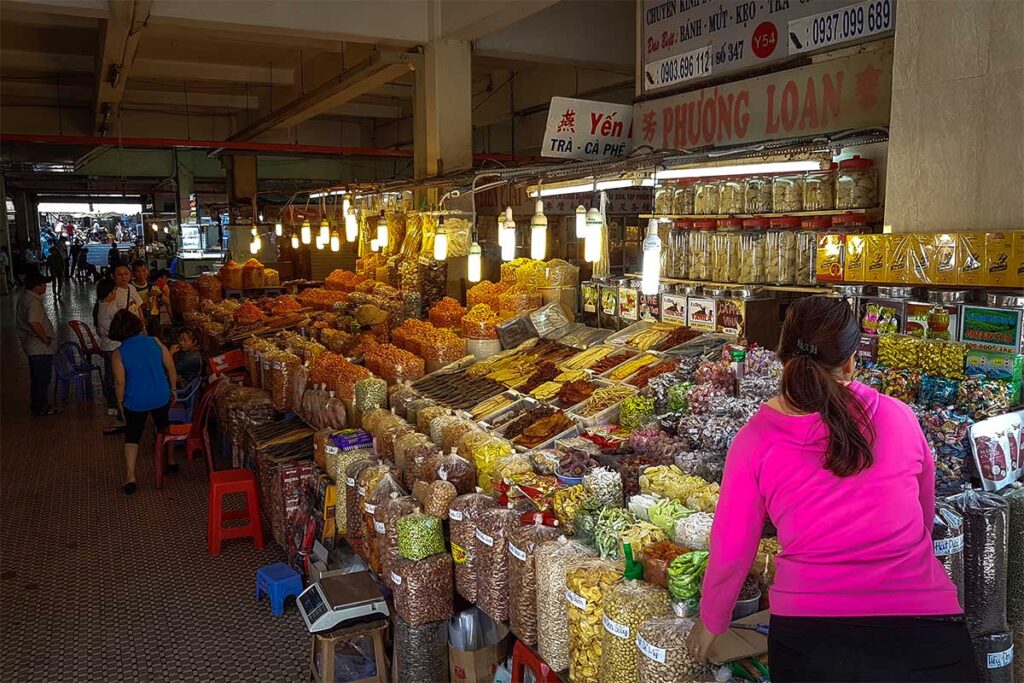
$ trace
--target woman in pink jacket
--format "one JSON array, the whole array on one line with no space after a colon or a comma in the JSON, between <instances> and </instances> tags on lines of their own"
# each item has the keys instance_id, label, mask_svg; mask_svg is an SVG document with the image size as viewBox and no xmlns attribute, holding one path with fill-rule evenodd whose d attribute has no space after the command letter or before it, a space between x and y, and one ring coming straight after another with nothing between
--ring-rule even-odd
<instances>
[{"instance_id":1,"label":"woman in pink jacket","mask_svg":"<svg viewBox=\"0 0 1024 683\"><path fill-rule=\"evenodd\" d=\"M736 598L754 560L766 513L777 528L782 552L776 557L777 573L770 594L769 662L773 681L977 681L972 648L955 587L935 557L931 537L934 515L934 460L917 420L908 406L852 379L860 334L856 316L842 299L808 297L789 306L777 354L784 364L780 395L762 406L738 434L730 448L711 535L710 558L704 582L700 621L690 635L690 646L698 657L705 658L716 636L727 629Z\"/></svg>"}]
</instances>

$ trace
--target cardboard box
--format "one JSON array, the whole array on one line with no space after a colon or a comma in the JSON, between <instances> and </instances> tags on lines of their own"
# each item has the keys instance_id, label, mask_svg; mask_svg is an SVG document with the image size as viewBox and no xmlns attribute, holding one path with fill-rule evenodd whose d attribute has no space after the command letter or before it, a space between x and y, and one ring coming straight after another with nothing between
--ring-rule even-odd
<instances>
[{"instance_id":1,"label":"cardboard box","mask_svg":"<svg viewBox=\"0 0 1024 683\"><path fill-rule=\"evenodd\" d=\"M886 274L886 236L878 234L865 235L864 256L864 282L877 283L884 283Z\"/></svg>"},{"instance_id":2,"label":"cardboard box","mask_svg":"<svg viewBox=\"0 0 1024 683\"><path fill-rule=\"evenodd\" d=\"M953 286L957 284L957 239L955 234L949 233L933 234L930 245L931 255L929 261L928 278L931 284Z\"/></svg>"},{"instance_id":3,"label":"cardboard box","mask_svg":"<svg viewBox=\"0 0 1024 683\"><path fill-rule=\"evenodd\" d=\"M1012 262L1015 266L1016 274L1015 287L1024 288L1024 230L1013 232L1013 260Z\"/></svg>"},{"instance_id":4,"label":"cardboard box","mask_svg":"<svg viewBox=\"0 0 1024 683\"><path fill-rule=\"evenodd\" d=\"M905 233L895 234L884 235L885 253L885 274L883 282L896 285L909 283L911 266L910 260L911 252L912 235Z\"/></svg>"},{"instance_id":5,"label":"cardboard box","mask_svg":"<svg viewBox=\"0 0 1024 683\"><path fill-rule=\"evenodd\" d=\"M974 286L983 284L984 276L985 248L984 234L978 233L963 232L957 234L956 258L958 275L957 280L957 285Z\"/></svg>"},{"instance_id":6,"label":"cardboard box","mask_svg":"<svg viewBox=\"0 0 1024 683\"><path fill-rule=\"evenodd\" d=\"M1011 271L1011 264L1013 260L1013 243L1012 232L990 232L985 234L984 284L996 287L1005 287L1015 283L1016 276Z\"/></svg>"},{"instance_id":7,"label":"cardboard box","mask_svg":"<svg viewBox=\"0 0 1024 683\"><path fill-rule=\"evenodd\" d=\"M823 233L818 235L817 242L816 278L818 282L844 282L844 258L847 235L840 233Z\"/></svg>"},{"instance_id":8,"label":"cardboard box","mask_svg":"<svg viewBox=\"0 0 1024 683\"><path fill-rule=\"evenodd\" d=\"M866 280L867 256L866 248L869 235L848 235L846 239L846 255L844 271L844 279L848 282L862 282Z\"/></svg>"},{"instance_id":9,"label":"cardboard box","mask_svg":"<svg viewBox=\"0 0 1024 683\"><path fill-rule=\"evenodd\" d=\"M709 653L709 661L719 665L738 660L762 655L768 652L768 640L767 636L753 630L734 628L736 624L750 625L755 626L769 624L770 614L768 610L763 610L747 617L734 621L732 626L715 640Z\"/></svg>"},{"instance_id":10,"label":"cardboard box","mask_svg":"<svg viewBox=\"0 0 1024 683\"><path fill-rule=\"evenodd\" d=\"M450 679L453 683L491 683L498 665L508 656L509 637L506 637L494 645L471 651L458 650L449 644L449 653Z\"/></svg>"}]
</instances>

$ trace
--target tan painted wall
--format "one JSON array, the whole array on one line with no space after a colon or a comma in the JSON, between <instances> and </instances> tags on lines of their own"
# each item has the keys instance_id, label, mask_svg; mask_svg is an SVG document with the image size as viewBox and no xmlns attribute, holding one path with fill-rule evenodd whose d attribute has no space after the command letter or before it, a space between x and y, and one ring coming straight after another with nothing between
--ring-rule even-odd
<instances>
[{"instance_id":1,"label":"tan painted wall","mask_svg":"<svg viewBox=\"0 0 1024 683\"><path fill-rule=\"evenodd\" d=\"M897 232L961 229L987 231L1024 228L1024 3L1019 0L899 0L897 14L885 220Z\"/></svg>"}]
</instances>

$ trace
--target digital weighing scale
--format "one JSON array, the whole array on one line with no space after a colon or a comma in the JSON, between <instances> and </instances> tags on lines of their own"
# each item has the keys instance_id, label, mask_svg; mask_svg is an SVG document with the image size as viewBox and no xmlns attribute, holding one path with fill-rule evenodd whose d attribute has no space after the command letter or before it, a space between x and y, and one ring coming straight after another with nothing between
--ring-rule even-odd
<instances>
[{"instance_id":1,"label":"digital weighing scale","mask_svg":"<svg viewBox=\"0 0 1024 683\"><path fill-rule=\"evenodd\" d=\"M301 593L297 601L300 612L310 632L314 633L332 629L341 625L350 625L375 618L388 617L389 611L385 600L379 588L369 573L364 571L326 577L311 585Z\"/></svg>"}]
</instances>

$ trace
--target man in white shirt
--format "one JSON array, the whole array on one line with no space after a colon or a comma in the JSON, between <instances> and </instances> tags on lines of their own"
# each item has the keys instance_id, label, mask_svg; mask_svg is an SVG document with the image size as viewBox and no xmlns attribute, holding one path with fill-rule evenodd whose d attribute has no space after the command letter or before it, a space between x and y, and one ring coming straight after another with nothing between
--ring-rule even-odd
<instances>
[{"instance_id":1,"label":"man in white shirt","mask_svg":"<svg viewBox=\"0 0 1024 683\"><path fill-rule=\"evenodd\" d=\"M53 355L58 345L53 324L45 310L42 298L51 279L31 271L25 278L25 290L18 300L16 310L16 333L29 361L31 395L30 408L32 413L37 416L49 415L60 412L50 406L48 395L49 386L52 378Z\"/></svg>"}]
</instances>

